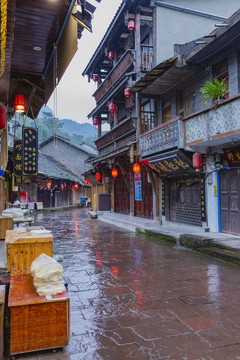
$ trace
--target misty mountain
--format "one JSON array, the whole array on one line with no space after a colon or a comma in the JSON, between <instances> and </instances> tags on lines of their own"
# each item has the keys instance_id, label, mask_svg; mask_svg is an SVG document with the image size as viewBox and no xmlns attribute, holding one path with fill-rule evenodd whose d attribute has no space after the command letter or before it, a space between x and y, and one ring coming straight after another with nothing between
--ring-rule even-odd
<instances>
[{"instance_id":1,"label":"misty mountain","mask_svg":"<svg viewBox=\"0 0 240 360\"><path fill-rule=\"evenodd\" d=\"M97 138L97 129L92 125L88 123L85 123L81 124L69 119L59 119L59 123L61 126L62 124L61 129L63 132L67 132L70 136L77 135L81 135L85 137L87 137L92 136Z\"/></svg>"}]
</instances>

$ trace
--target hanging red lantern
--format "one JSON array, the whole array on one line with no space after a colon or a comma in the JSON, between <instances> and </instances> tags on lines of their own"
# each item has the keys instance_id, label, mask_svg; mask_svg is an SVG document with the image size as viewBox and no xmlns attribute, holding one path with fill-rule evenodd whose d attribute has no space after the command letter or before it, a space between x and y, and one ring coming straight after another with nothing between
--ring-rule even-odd
<instances>
[{"instance_id":1,"label":"hanging red lantern","mask_svg":"<svg viewBox=\"0 0 240 360\"><path fill-rule=\"evenodd\" d=\"M96 180L99 182L101 178L101 174L97 172L95 175Z\"/></svg>"},{"instance_id":2,"label":"hanging red lantern","mask_svg":"<svg viewBox=\"0 0 240 360\"><path fill-rule=\"evenodd\" d=\"M62 191L64 188L64 184L61 184L60 187Z\"/></svg>"},{"instance_id":3,"label":"hanging red lantern","mask_svg":"<svg viewBox=\"0 0 240 360\"><path fill-rule=\"evenodd\" d=\"M51 188L52 183L50 179L47 184L47 189L50 190Z\"/></svg>"},{"instance_id":4,"label":"hanging red lantern","mask_svg":"<svg viewBox=\"0 0 240 360\"><path fill-rule=\"evenodd\" d=\"M109 110L112 114L112 118L114 113L114 112L116 109L116 105L113 103L112 102L109 106Z\"/></svg>"},{"instance_id":5,"label":"hanging red lantern","mask_svg":"<svg viewBox=\"0 0 240 360\"><path fill-rule=\"evenodd\" d=\"M78 189L79 186L77 182L75 182L74 185L75 189Z\"/></svg>"},{"instance_id":6,"label":"hanging red lantern","mask_svg":"<svg viewBox=\"0 0 240 360\"><path fill-rule=\"evenodd\" d=\"M0 106L0 130L4 129L6 125L6 108L2 103Z\"/></svg>"},{"instance_id":7,"label":"hanging red lantern","mask_svg":"<svg viewBox=\"0 0 240 360\"><path fill-rule=\"evenodd\" d=\"M133 166L133 172L136 173L140 172L141 171L141 167L139 163L134 163Z\"/></svg>"},{"instance_id":8,"label":"hanging red lantern","mask_svg":"<svg viewBox=\"0 0 240 360\"><path fill-rule=\"evenodd\" d=\"M111 64L112 64L112 60L113 60L115 56L113 51L109 51L108 56L109 60L111 60Z\"/></svg>"},{"instance_id":9,"label":"hanging red lantern","mask_svg":"<svg viewBox=\"0 0 240 360\"><path fill-rule=\"evenodd\" d=\"M132 35L132 31L135 30L135 24L134 20L129 20L128 23L128 28L130 31L130 35Z\"/></svg>"},{"instance_id":10,"label":"hanging red lantern","mask_svg":"<svg viewBox=\"0 0 240 360\"><path fill-rule=\"evenodd\" d=\"M85 181L87 185L90 183L90 182L87 178Z\"/></svg>"},{"instance_id":11,"label":"hanging red lantern","mask_svg":"<svg viewBox=\"0 0 240 360\"><path fill-rule=\"evenodd\" d=\"M125 88L124 93L124 94L127 99L127 104L129 104L129 98L130 98L132 94L130 93L129 88Z\"/></svg>"},{"instance_id":12,"label":"hanging red lantern","mask_svg":"<svg viewBox=\"0 0 240 360\"><path fill-rule=\"evenodd\" d=\"M93 81L96 82L98 81L98 75L96 74L95 73L92 77Z\"/></svg>"},{"instance_id":13,"label":"hanging red lantern","mask_svg":"<svg viewBox=\"0 0 240 360\"><path fill-rule=\"evenodd\" d=\"M25 102L24 95L20 94L16 94L14 100L14 104L13 102L15 110L15 111L19 113L24 113L25 111Z\"/></svg>"},{"instance_id":14,"label":"hanging red lantern","mask_svg":"<svg viewBox=\"0 0 240 360\"><path fill-rule=\"evenodd\" d=\"M118 170L115 168L111 170L113 171L111 172L113 177L116 178L118 175Z\"/></svg>"},{"instance_id":15,"label":"hanging red lantern","mask_svg":"<svg viewBox=\"0 0 240 360\"><path fill-rule=\"evenodd\" d=\"M196 171L200 171L200 170L202 166L202 158L200 153L199 152L195 152L193 155L192 162L193 160L193 167L194 167Z\"/></svg>"},{"instance_id":16,"label":"hanging red lantern","mask_svg":"<svg viewBox=\"0 0 240 360\"><path fill-rule=\"evenodd\" d=\"M93 120L93 125L98 125L99 124L99 120L96 118L94 119Z\"/></svg>"}]
</instances>

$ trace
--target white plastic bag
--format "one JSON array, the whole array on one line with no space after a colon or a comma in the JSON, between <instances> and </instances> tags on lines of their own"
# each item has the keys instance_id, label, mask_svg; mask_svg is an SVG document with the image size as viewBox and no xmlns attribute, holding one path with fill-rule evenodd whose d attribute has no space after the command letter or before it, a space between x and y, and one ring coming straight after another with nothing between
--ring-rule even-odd
<instances>
[{"instance_id":1,"label":"white plastic bag","mask_svg":"<svg viewBox=\"0 0 240 360\"><path fill-rule=\"evenodd\" d=\"M32 275L36 280L36 278L41 279L47 279L50 277L57 275L61 275L63 271L63 269L61 265L55 260L51 257L43 253L37 257L32 263L30 269Z\"/></svg>"}]
</instances>

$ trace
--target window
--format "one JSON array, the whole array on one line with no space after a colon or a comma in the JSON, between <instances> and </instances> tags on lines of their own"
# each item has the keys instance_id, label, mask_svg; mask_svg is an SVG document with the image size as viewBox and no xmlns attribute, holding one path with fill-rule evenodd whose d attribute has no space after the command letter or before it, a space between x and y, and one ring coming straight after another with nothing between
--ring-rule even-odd
<instances>
[{"instance_id":1,"label":"window","mask_svg":"<svg viewBox=\"0 0 240 360\"><path fill-rule=\"evenodd\" d=\"M195 94L194 92L184 96L183 90L180 90L178 96L178 115L182 117L185 117L195 112Z\"/></svg>"},{"instance_id":2,"label":"window","mask_svg":"<svg viewBox=\"0 0 240 360\"><path fill-rule=\"evenodd\" d=\"M142 133L143 133L152 129L155 127L155 112L153 111L151 111L151 102L149 101L141 105L141 117L142 129Z\"/></svg>"}]
</instances>

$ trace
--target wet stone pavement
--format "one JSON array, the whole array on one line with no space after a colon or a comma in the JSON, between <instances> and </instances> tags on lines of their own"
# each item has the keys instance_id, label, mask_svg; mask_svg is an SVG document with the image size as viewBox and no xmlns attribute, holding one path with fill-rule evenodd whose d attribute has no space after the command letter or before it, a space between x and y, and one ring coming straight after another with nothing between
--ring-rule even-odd
<instances>
[{"instance_id":1,"label":"wet stone pavement","mask_svg":"<svg viewBox=\"0 0 240 360\"><path fill-rule=\"evenodd\" d=\"M58 212L43 212L36 215L35 225L42 225L51 230L54 237L54 255L63 255L64 278L68 285L71 307L71 339L68 347L61 352L36 354L34 359L106 360L145 359L190 360L228 360L240 359L240 268L225 262L202 255L186 249L169 245L89 218L85 208Z\"/></svg>"}]
</instances>

